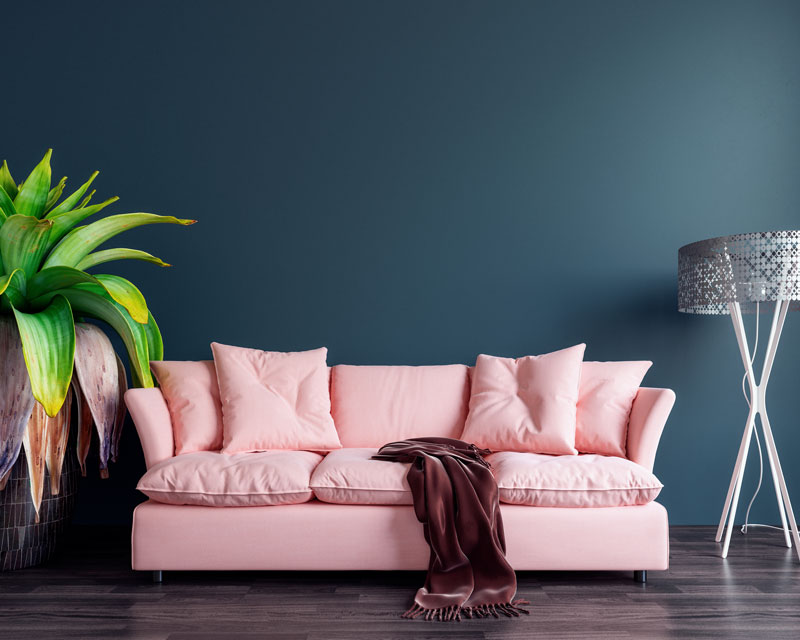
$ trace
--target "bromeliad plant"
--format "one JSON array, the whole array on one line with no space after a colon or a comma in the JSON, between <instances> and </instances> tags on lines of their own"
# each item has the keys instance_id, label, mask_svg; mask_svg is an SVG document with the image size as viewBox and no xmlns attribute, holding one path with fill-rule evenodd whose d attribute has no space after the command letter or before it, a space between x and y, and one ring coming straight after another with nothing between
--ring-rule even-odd
<instances>
[{"instance_id":1,"label":"bromeliad plant","mask_svg":"<svg viewBox=\"0 0 800 640\"><path fill-rule=\"evenodd\" d=\"M67 180L63 178L51 189L50 149L22 184L16 185L5 161L0 168L0 491L24 446L31 478L31 492L37 515L41 501L45 466L50 470L51 492L56 493L69 431L70 398L74 394L78 407L78 457L84 474L93 421L100 439L100 474L107 476L108 459L115 460L125 411L120 394L127 388L125 371L107 336L98 326L77 320L91 317L107 323L122 339L128 354L134 386L153 387L149 361L164 358L161 334L140 290L129 281L116 275L91 274L86 271L113 260L132 259L170 266L156 257L139 250L119 248L96 250L100 245L125 230L143 225L162 223L188 225L196 221L139 212L113 215L79 226L82 222L116 201L116 197L91 205L94 190L87 194L97 172L69 196L60 201Z\"/></svg>"}]
</instances>

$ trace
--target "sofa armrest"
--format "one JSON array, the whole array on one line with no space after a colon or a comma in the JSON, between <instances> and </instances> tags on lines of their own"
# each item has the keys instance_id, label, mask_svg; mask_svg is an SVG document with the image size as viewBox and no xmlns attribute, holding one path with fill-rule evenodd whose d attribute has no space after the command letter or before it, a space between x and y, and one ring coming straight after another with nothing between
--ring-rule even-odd
<instances>
[{"instance_id":1,"label":"sofa armrest","mask_svg":"<svg viewBox=\"0 0 800 640\"><path fill-rule=\"evenodd\" d=\"M174 456L174 446L173 431L170 416L166 402L160 390L156 388L138 388L128 390L124 397L126 405L131 415L140 439L145 458L146 465L148 469L157 463Z\"/></svg>"},{"instance_id":2,"label":"sofa armrest","mask_svg":"<svg viewBox=\"0 0 800 640\"><path fill-rule=\"evenodd\" d=\"M642 387L638 392L633 403L629 420L627 440L627 458L646 468L652 472L656 454L661 435L676 398L674 391L667 389L646 388Z\"/></svg>"}]
</instances>

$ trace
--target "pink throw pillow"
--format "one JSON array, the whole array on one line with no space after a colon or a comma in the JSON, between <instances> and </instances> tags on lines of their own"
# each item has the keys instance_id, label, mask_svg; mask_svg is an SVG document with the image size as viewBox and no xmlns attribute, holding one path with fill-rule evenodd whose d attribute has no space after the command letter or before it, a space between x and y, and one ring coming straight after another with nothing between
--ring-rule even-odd
<instances>
[{"instance_id":1,"label":"pink throw pillow","mask_svg":"<svg viewBox=\"0 0 800 640\"><path fill-rule=\"evenodd\" d=\"M651 361L632 361L628 362L583 362L577 411L576 446L579 452L626 457L627 426L632 405L644 376L652 365Z\"/></svg>"},{"instance_id":2,"label":"pink throw pillow","mask_svg":"<svg viewBox=\"0 0 800 640\"><path fill-rule=\"evenodd\" d=\"M222 405L224 431L222 452L229 454L243 452L274 450L302 450L325 451L342 448L330 413L329 375L326 364L327 348L301 352L271 352L212 343Z\"/></svg>"},{"instance_id":3,"label":"pink throw pillow","mask_svg":"<svg viewBox=\"0 0 800 640\"><path fill-rule=\"evenodd\" d=\"M175 446L175 456L200 451L218 451L222 448L223 432L223 421L216 372L213 361L153 361L149 364L159 383L161 391L167 403L172 421Z\"/></svg>"},{"instance_id":4,"label":"pink throw pillow","mask_svg":"<svg viewBox=\"0 0 800 640\"><path fill-rule=\"evenodd\" d=\"M469 413L461 439L495 451L512 451L555 454L576 454L575 443L576 416L581 366L585 343L541 356L528 356L516 359L495 357L482 354L478 356L473 374Z\"/></svg>"}]
</instances>

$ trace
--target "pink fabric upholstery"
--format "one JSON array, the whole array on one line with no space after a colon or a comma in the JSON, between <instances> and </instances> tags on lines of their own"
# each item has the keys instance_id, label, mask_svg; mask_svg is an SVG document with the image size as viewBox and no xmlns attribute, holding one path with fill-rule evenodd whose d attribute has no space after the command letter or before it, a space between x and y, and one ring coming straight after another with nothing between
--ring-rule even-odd
<instances>
[{"instance_id":1,"label":"pink fabric upholstery","mask_svg":"<svg viewBox=\"0 0 800 640\"><path fill-rule=\"evenodd\" d=\"M577 409L576 447L579 452L626 457L627 427L632 404L644 376L652 365L651 361L632 361L628 362L582 362L580 388Z\"/></svg>"},{"instance_id":2,"label":"pink fabric upholstery","mask_svg":"<svg viewBox=\"0 0 800 640\"><path fill-rule=\"evenodd\" d=\"M577 456L551 456L538 454L511 452L498 452L486 458L492 466L502 502L538 507L577 508L604 507L617 507L647 504L655 499L663 486L654 475L639 465L623 458L590 454Z\"/></svg>"},{"instance_id":3,"label":"pink fabric upholstery","mask_svg":"<svg viewBox=\"0 0 800 640\"><path fill-rule=\"evenodd\" d=\"M380 460L370 460L377 452L378 448L345 448L329 453L314 471L311 478L310 485L316 497L320 500L331 503L372 505L376 504L399 505L408 505L413 504L410 488L405 478L410 465Z\"/></svg>"},{"instance_id":4,"label":"pink fabric upholstery","mask_svg":"<svg viewBox=\"0 0 800 640\"><path fill-rule=\"evenodd\" d=\"M135 509L132 539L133 569L192 570L423 570L427 567L429 551L411 506L357 505L327 504L314 499L301 504L272 507L235 507L177 506L148 501ZM600 570L667 569L669 548L666 510L655 501L642 506L572 509L502 504L510 563L518 570ZM627 453L631 460L651 470L659 439L675 398L671 390L641 388L632 404L627 439ZM166 402L159 389L132 389L124 397L140 437L148 469L174 455L172 424Z\"/></svg>"},{"instance_id":5,"label":"pink fabric upholstery","mask_svg":"<svg viewBox=\"0 0 800 640\"><path fill-rule=\"evenodd\" d=\"M275 449L301 450L306 449L323 451L341 448L330 412L330 398L326 363L327 349L323 348L310 351L285 353L235 347L212 343L222 405L224 428L224 454Z\"/></svg>"},{"instance_id":6,"label":"pink fabric upholstery","mask_svg":"<svg viewBox=\"0 0 800 640\"><path fill-rule=\"evenodd\" d=\"M134 514L132 541L132 567L137 570L424 570L428 567L429 550L423 538L422 529L411 506L388 506L334 505L313 500L303 504L267 508L176 506L148 501L138 506ZM669 551L667 512L657 501L643 506L594 509L535 508L501 504L509 561L516 570L666 570Z\"/></svg>"},{"instance_id":7,"label":"pink fabric upholstery","mask_svg":"<svg viewBox=\"0 0 800 640\"><path fill-rule=\"evenodd\" d=\"M539 356L529 356L516 359L479 355L473 375L468 419L461 439L495 451L516 451L555 454L576 454L575 443L576 413L581 367L585 343L570 348Z\"/></svg>"},{"instance_id":8,"label":"pink fabric upholstery","mask_svg":"<svg viewBox=\"0 0 800 640\"><path fill-rule=\"evenodd\" d=\"M174 457L155 464L139 481L137 489L155 501L175 505L198 505L220 507L243 506L268 506L303 503L312 498L309 482L312 471L323 458L318 454L305 451L272 451L268 452L226 455L218 452L197 452Z\"/></svg>"},{"instance_id":9,"label":"pink fabric upholstery","mask_svg":"<svg viewBox=\"0 0 800 640\"><path fill-rule=\"evenodd\" d=\"M469 379L467 366L461 365L423 366L361 366L339 365L332 368L331 391L332 414L343 447L379 447L389 442L415 437L434 436L457 438L461 435L466 418L469 398Z\"/></svg>"},{"instance_id":10,"label":"pink fabric upholstery","mask_svg":"<svg viewBox=\"0 0 800 640\"><path fill-rule=\"evenodd\" d=\"M675 401L675 393L669 389L659 389L643 387L639 389L631 410L629 422L627 442L627 458L652 472L656 454L662 432Z\"/></svg>"},{"instance_id":11,"label":"pink fabric upholstery","mask_svg":"<svg viewBox=\"0 0 800 640\"><path fill-rule=\"evenodd\" d=\"M165 400L160 390L156 388L138 388L128 390L125 394L124 398L140 439L146 463L148 469L156 464L174 456L174 446L173 431L169 411Z\"/></svg>"},{"instance_id":12,"label":"pink fabric upholstery","mask_svg":"<svg viewBox=\"0 0 800 640\"><path fill-rule=\"evenodd\" d=\"M157 378L171 415L175 445L175 456L196 451L219 451L222 447L223 429L222 414L216 372L213 361L152 361L150 365Z\"/></svg>"}]
</instances>

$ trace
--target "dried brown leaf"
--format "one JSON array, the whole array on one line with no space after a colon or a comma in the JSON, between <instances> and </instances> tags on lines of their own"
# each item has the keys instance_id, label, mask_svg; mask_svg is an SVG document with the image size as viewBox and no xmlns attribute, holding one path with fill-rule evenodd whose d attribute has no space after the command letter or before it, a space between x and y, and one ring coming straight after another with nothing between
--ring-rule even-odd
<instances>
[{"instance_id":1,"label":"dried brown leaf","mask_svg":"<svg viewBox=\"0 0 800 640\"><path fill-rule=\"evenodd\" d=\"M117 414L119 397L118 367L115 353L110 341L104 332L95 325L78 322L75 326L76 335L75 368L85 402L89 407L99 438L99 452L101 476L108 477L108 463L111 452L112 435Z\"/></svg>"}]
</instances>

